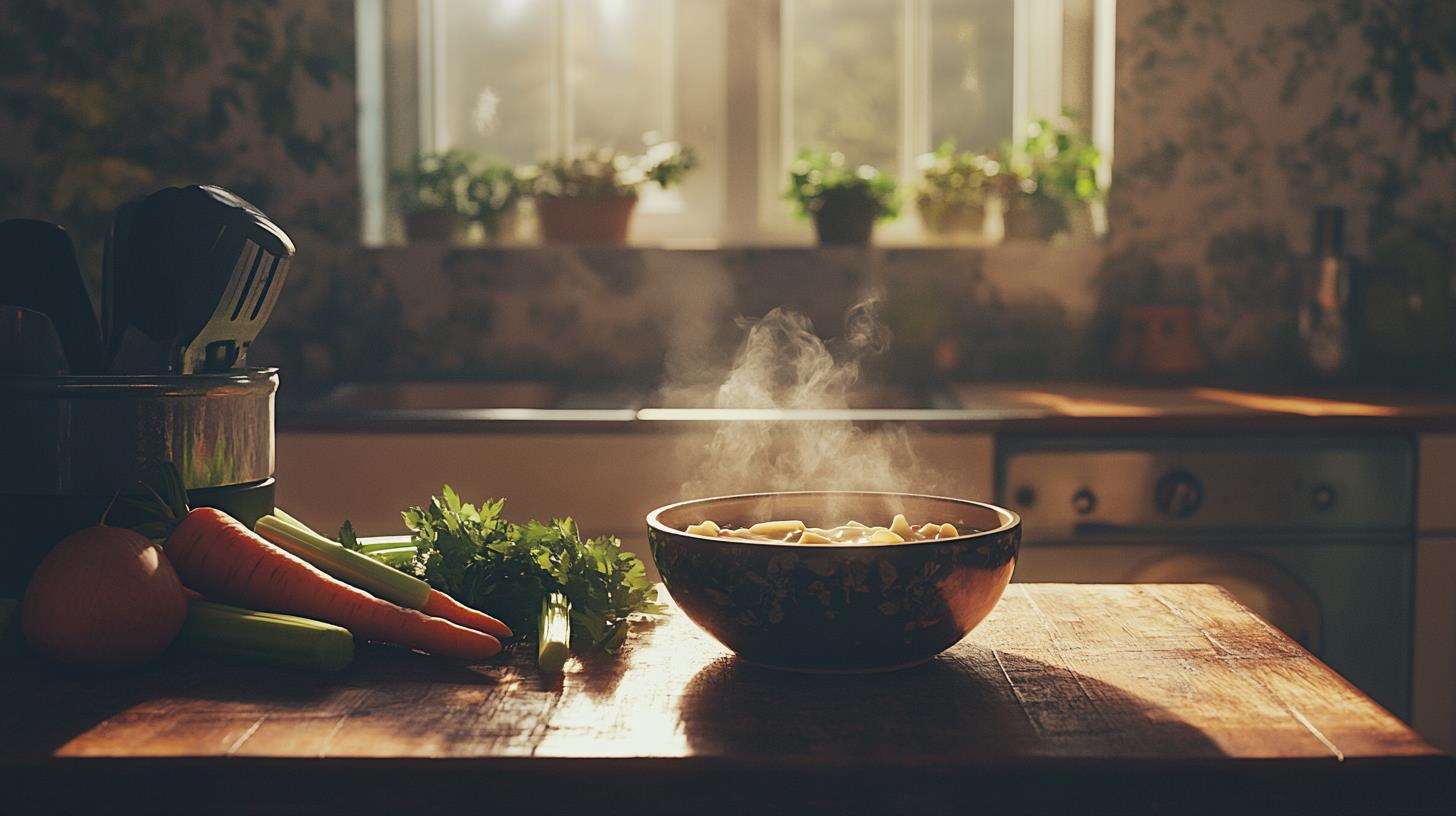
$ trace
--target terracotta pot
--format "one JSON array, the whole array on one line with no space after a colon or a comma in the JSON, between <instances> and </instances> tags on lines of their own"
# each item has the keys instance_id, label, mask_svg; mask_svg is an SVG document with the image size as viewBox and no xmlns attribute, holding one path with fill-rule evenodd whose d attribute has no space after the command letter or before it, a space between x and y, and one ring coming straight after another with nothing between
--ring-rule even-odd
<instances>
[{"instance_id":1,"label":"terracotta pot","mask_svg":"<svg viewBox=\"0 0 1456 816\"><path fill-rule=\"evenodd\" d=\"M1065 208L1065 227L1068 234L1077 240L1091 240L1097 237L1093 212L1093 202L1081 200L1076 200L1068 203Z\"/></svg>"},{"instance_id":2,"label":"terracotta pot","mask_svg":"<svg viewBox=\"0 0 1456 816\"><path fill-rule=\"evenodd\" d=\"M514 205L502 212L498 221L494 233L487 229L483 223L480 225L484 244L489 245L497 245L514 243L518 235L519 223L519 207Z\"/></svg>"},{"instance_id":3,"label":"terracotta pot","mask_svg":"<svg viewBox=\"0 0 1456 816\"><path fill-rule=\"evenodd\" d=\"M1043 198L1036 198L1025 196L1018 196L1005 202L1003 208L1003 238L1010 240L1044 240L1051 237L1061 225L1057 203Z\"/></svg>"},{"instance_id":4,"label":"terracotta pot","mask_svg":"<svg viewBox=\"0 0 1456 816\"><path fill-rule=\"evenodd\" d=\"M1114 363L1119 370L1133 374L1171 377L1191 375L1204 371L1208 360L1199 346L1196 335L1196 312L1191 306L1165 305L1123 306L1119 313L1119 331Z\"/></svg>"},{"instance_id":5,"label":"terracotta pot","mask_svg":"<svg viewBox=\"0 0 1456 816\"><path fill-rule=\"evenodd\" d=\"M404 218L407 241L411 243L459 243L464 240L469 226L468 222L455 213L448 211L421 211L406 214Z\"/></svg>"},{"instance_id":6,"label":"terracotta pot","mask_svg":"<svg viewBox=\"0 0 1456 816\"><path fill-rule=\"evenodd\" d=\"M817 206L813 211L813 220L820 245L853 245L864 246L870 243L874 224L880 208L876 202L859 197L826 197L817 201Z\"/></svg>"},{"instance_id":7,"label":"terracotta pot","mask_svg":"<svg viewBox=\"0 0 1456 816\"><path fill-rule=\"evenodd\" d=\"M541 239L547 243L577 244L581 243L620 245L625 244L631 219L637 200L636 195L588 198L578 197L538 196L535 201Z\"/></svg>"},{"instance_id":8,"label":"terracotta pot","mask_svg":"<svg viewBox=\"0 0 1456 816\"><path fill-rule=\"evenodd\" d=\"M987 209L985 205L949 205L922 201L917 204L923 226L930 234L940 237L980 238L984 235Z\"/></svg>"}]
</instances>

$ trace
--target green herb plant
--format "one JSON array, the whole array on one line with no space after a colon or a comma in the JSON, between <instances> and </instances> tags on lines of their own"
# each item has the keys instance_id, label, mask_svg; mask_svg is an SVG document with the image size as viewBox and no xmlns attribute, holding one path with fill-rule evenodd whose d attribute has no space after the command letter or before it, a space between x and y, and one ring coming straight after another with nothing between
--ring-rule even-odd
<instances>
[{"instance_id":1,"label":"green herb plant","mask_svg":"<svg viewBox=\"0 0 1456 816\"><path fill-rule=\"evenodd\" d=\"M1029 123L1024 140L1012 149L1004 150L1010 170L1014 176L1030 180L1034 186L1032 190L1061 200L1091 202L1104 196L1098 176L1104 158L1084 132L1075 126L1071 117L1064 115L1053 119L1041 118Z\"/></svg>"},{"instance_id":2,"label":"green herb plant","mask_svg":"<svg viewBox=\"0 0 1456 816\"><path fill-rule=\"evenodd\" d=\"M468 188L475 156L461 149L441 152L426 152L417 154L408 166L394 173L393 180L399 207L404 213L443 212L465 216L470 210Z\"/></svg>"},{"instance_id":3,"label":"green herb plant","mask_svg":"<svg viewBox=\"0 0 1456 816\"><path fill-rule=\"evenodd\" d=\"M648 145L641 155L619 152L611 148L584 149L569 157L547 161L526 169L524 173L534 195L577 198L635 197L644 185L654 183L665 190L681 182L688 172L697 166L697 156L693 149L674 141L659 141L650 133L643 138Z\"/></svg>"},{"instance_id":4,"label":"green herb plant","mask_svg":"<svg viewBox=\"0 0 1456 816\"><path fill-rule=\"evenodd\" d=\"M451 150L442 152L417 154L409 166L393 174L399 208L406 213L442 212L480 223L488 236L493 238L499 235L504 221L515 208L526 189L527 182L513 166L499 161L484 159L469 151Z\"/></svg>"},{"instance_id":5,"label":"green herb plant","mask_svg":"<svg viewBox=\"0 0 1456 816\"><path fill-rule=\"evenodd\" d=\"M464 603L501 618L517 633L537 632L544 599L555 593L563 593L570 607L571 641L578 647L614 652L624 643L631 615L663 613L641 559L624 550L615 535L583 540L575 523L569 518L552 520L549 524L532 520L520 526L503 518L504 499L485 501L478 506L463 502L449 485L425 506L410 507L401 514L418 550L414 559L401 567Z\"/></svg>"},{"instance_id":6,"label":"green herb plant","mask_svg":"<svg viewBox=\"0 0 1456 816\"><path fill-rule=\"evenodd\" d=\"M789 168L790 183L784 195L786 199L796 204L801 215L811 216L831 203L844 204L856 203L873 208L877 219L891 219L899 214L897 183L893 177L881 174L874 166L864 164L851 168L842 153L805 148L801 150Z\"/></svg>"},{"instance_id":7,"label":"green herb plant","mask_svg":"<svg viewBox=\"0 0 1456 816\"><path fill-rule=\"evenodd\" d=\"M971 151L957 151L955 140L946 140L933 152L921 155L916 162L923 176L916 194L917 204L923 207L930 206L949 208L974 207L984 206L989 198L997 191L997 185L1003 174L1002 163L988 155Z\"/></svg>"}]
</instances>

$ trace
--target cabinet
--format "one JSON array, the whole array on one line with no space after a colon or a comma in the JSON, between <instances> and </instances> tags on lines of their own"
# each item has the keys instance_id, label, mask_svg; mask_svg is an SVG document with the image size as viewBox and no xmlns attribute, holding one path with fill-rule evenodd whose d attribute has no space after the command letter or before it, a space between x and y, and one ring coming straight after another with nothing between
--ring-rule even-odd
<instances>
[{"instance_id":1,"label":"cabinet","mask_svg":"<svg viewBox=\"0 0 1456 816\"><path fill-rule=\"evenodd\" d=\"M1421 436L1419 450L1417 518L1418 534L1416 568L1412 723L1430 742L1445 751L1456 753L1456 434Z\"/></svg>"},{"instance_id":2,"label":"cabinet","mask_svg":"<svg viewBox=\"0 0 1456 816\"><path fill-rule=\"evenodd\" d=\"M1418 539L1416 565L1412 725L1430 742L1448 753L1456 753L1456 535L1443 537L1425 536Z\"/></svg>"}]
</instances>

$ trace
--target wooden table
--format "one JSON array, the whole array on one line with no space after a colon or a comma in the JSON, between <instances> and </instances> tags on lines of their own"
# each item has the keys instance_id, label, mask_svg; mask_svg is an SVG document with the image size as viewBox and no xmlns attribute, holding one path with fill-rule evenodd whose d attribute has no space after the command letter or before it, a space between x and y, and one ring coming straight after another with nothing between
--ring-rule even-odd
<instances>
[{"instance_id":1,"label":"wooden table","mask_svg":"<svg viewBox=\"0 0 1456 816\"><path fill-rule=\"evenodd\" d=\"M637 630L621 658L571 663L563 680L541 679L524 648L501 664L465 668L398 651L370 649L340 676L320 676L170 659L133 675L72 678L30 663L7 668L0 683L0 813L94 810L268 813L506 813L523 806L542 813L842 812L1091 812L1456 813L1453 763L1295 644L1212 586L1013 585L991 617L959 646L925 666L887 675L831 676L784 674L751 667L736 660L679 614Z\"/></svg>"}]
</instances>

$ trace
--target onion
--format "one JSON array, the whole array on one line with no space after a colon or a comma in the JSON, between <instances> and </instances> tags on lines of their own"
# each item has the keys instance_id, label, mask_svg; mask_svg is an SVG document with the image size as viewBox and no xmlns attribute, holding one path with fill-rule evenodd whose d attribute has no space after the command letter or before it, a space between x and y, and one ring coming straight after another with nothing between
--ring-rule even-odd
<instances>
[{"instance_id":1,"label":"onion","mask_svg":"<svg viewBox=\"0 0 1456 816\"><path fill-rule=\"evenodd\" d=\"M156 545L132 530L101 525L80 530L59 542L42 561L30 581L22 601L20 616L22 633L33 650L55 661L87 668L114 669L143 663L161 653L179 633L187 612L186 594L173 568Z\"/></svg>"}]
</instances>

